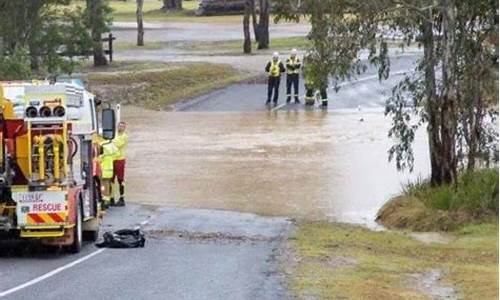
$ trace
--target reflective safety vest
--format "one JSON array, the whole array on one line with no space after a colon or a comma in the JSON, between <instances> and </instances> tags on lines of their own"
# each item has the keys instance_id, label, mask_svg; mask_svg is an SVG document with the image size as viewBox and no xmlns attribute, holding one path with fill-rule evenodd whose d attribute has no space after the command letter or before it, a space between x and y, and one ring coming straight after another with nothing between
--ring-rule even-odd
<instances>
[{"instance_id":1,"label":"reflective safety vest","mask_svg":"<svg viewBox=\"0 0 500 300\"><path fill-rule=\"evenodd\" d=\"M301 63L299 58L297 57L294 58L296 59L292 59L292 57L288 57L286 65L287 69L287 74L299 74L300 72Z\"/></svg>"},{"instance_id":2,"label":"reflective safety vest","mask_svg":"<svg viewBox=\"0 0 500 300\"><path fill-rule=\"evenodd\" d=\"M126 157L126 150L128 143L128 136L125 132L123 133L118 133L116 137L113 139L113 143L116 148L117 148L117 152L115 158L115 160L124 160Z\"/></svg>"},{"instance_id":3,"label":"reflective safety vest","mask_svg":"<svg viewBox=\"0 0 500 300\"><path fill-rule=\"evenodd\" d=\"M100 159L101 169L101 177L104 179L111 179L113 176L113 160L114 162L116 156L117 150L114 144L111 142L106 141L106 142L101 143L102 151L102 153L99 158Z\"/></svg>"},{"instance_id":4,"label":"reflective safety vest","mask_svg":"<svg viewBox=\"0 0 500 300\"><path fill-rule=\"evenodd\" d=\"M274 77L279 77L280 75L280 67L281 61L277 61L272 60L270 61L269 76Z\"/></svg>"}]
</instances>

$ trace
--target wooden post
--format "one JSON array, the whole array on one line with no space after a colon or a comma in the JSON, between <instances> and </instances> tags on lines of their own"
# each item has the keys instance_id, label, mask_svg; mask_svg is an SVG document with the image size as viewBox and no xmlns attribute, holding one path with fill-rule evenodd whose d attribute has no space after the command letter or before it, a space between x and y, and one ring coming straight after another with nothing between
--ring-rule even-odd
<instances>
[{"instance_id":1,"label":"wooden post","mask_svg":"<svg viewBox=\"0 0 500 300\"><path fill-rule=\"evenodd\" d=\"M108 41L109 57L109 61L112 62L113 56L113 37L112 33L109 33L108 37Z\"/></svg>"}]
</instances>

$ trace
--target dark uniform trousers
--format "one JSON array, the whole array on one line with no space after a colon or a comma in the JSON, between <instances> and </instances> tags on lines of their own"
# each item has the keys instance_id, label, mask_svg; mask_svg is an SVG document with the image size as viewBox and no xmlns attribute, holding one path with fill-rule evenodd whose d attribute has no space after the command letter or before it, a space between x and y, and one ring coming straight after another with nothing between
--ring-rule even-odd
<instances>
[{"instance_id":1,"label":"dark uniform trousers","mask_svg":"<svg viewBox=\"0 0 500 300\"><path fill-rule=\"evenodd\" d=\"M273 94L273 89L274 91L273 103L277 103L279 95L280 80L281 76L269 76L268 79L268 93L267 102L269 103Z\"/></svg>"},{"instance_id":2,"label":"dark uniform trousers","mask_svg":"<svg viewBox=\"0 0 500 300\"><path fill-rule=\"evenodd\" d=\"M321 102L321 106L325 106L324 107L328 106L328 101L327 88L325 87L320 89Z\"/></svg>"},{"instance_id":3,"label":"dark uniform trousers","mask_svg":"<svg viewBox=\"0 0 500 300\"><path fill-rule=\"evenodd\" d=\"M292 85L294 90L294 95L295 101L299 101L299 74L293 73L295 74L287 74L286 84L287 94L287 102L290 102L292 94Z\"/></svg>"}]
</instances>

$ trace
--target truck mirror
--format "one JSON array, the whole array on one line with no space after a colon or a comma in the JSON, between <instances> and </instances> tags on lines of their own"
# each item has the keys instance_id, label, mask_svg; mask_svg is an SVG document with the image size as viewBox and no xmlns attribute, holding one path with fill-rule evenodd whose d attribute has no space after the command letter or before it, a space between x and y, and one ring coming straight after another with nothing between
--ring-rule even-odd
<instances>
[{"instance_id":1,"label":"truck mirror","mask_svg":"<svg viewBox=\"0 0 500 300\"><path fill-rule=\"evenodd\" d=\"M102 110L102 137L107 140L111 140L114 139L115 135L115 130L116 130L115 126L116 122L115 117L115 113L113 109L107 108Z\"/></svg>"}]
</instances>

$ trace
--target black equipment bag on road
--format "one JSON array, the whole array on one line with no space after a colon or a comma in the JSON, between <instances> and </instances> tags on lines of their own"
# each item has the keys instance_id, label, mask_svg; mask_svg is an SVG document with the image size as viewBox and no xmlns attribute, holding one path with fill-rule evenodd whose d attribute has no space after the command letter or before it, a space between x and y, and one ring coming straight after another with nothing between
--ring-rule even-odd
<instances>
[{"instance_id":1,"label":"black equipment bag on road","mask_svg":"<svg viewBox=\"0 0 500 300\"><path fill-rule=\"evenodd\" d=\"M96 243L96 247L103 248L105 247L110 248L133 248L144 247L145 243L145 237L143 232L139 229L132 229L134 230L126 229L118 230L113 233L109 232L105 232L103 235L104 240L102 242Z\"/></svg>"}]
</instances>

